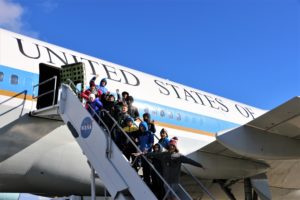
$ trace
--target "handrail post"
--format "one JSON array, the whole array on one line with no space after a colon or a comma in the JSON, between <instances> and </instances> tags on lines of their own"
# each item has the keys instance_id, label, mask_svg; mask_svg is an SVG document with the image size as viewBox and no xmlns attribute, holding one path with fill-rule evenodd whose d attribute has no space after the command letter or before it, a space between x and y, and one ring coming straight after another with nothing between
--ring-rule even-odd
<instances>
[{"instance_id":1,"label":"handrail post","mask_svg":"<svg viewBox=\"0 0 300 200\"><path fill-rule=\"evenodd\" d=\"M215 199L213 196L206 188L201 182L201 181L198 180L187 168L183 163L182 166L186 171L193 179L201 188L203 192L204 191L212 200L216 200Z\"/></svg>"},{"instance_id":2,"label":"handrail post","mask_svg":"<svg viewBox=\"0 0 300 200\"><path fill-rule=\"evenodd\" d=\"M95 177L95 171L92 165L91 165L90 169L91 167L91 198L92 200L96 200L96 192Z\"/></svg>"},{"instance_id":3,"label":"handrail post","mask_svg":"<svg viewBox=\"0 0 300 200\"><path fill-rule=\"evenodd\" d=\"M33 94L32 98L33 100L43 96L49 94L53 93L53 96L52 107L55 103L56 96L57 84L57 76L54 76L50 78L33 86ZM35 88L39 86L44 85L44 84L49 82L51 81L54 80L54 86L53 90L49 90L43 93L36 96L35 95ZM32 108L31 109L32 111Z\"/></svg>"},{"instance_id":4,"label":"handrail post","mask_svg":"<svg viewBox=\"0 0 300 200\"><path fill-rule=\"evenodd\" d=\"M54 76L54 93L52 105L54 105L56 96L57 84L57 76Z\"/></svg>"}]
</instances>

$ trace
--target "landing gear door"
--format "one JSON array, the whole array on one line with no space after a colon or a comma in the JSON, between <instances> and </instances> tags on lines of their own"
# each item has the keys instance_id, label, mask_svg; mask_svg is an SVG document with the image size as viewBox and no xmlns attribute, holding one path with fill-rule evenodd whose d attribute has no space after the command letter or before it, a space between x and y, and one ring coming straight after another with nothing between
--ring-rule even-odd
<instances>
[{"instance_id":1,"label":"landing gear door","mask_svg":"<svg viewBox=\"0 0 300 200\"><path fill-rule=\"evenodd\" d=\"M61 78L61 83L69 83L69 79L70 80L75 84L73 85L71 84L74 90L75 90L74 85L76 88L76 93L81 93L84 89L85 85L87 85L86 76L85 66L84 63L80 63L77 63L65 65L61 66L60 76Z\"/></svg>"}]
</instances>

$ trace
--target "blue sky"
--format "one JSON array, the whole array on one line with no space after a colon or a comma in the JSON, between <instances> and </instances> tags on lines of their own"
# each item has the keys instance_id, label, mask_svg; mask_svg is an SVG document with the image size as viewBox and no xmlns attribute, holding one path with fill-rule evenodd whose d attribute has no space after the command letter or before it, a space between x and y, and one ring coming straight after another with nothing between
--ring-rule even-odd
<instances>
[{"instance_id":1,"label":"blue sky","mask_svg":"<svg viewBox=\"0 0 300 200\"><path fill-rule=\"evenodd\" d=\"M152 74L202 90L258 107L265 109L271 109L291 98L300 94L300 0L152 0L8 0L0 0L0 26L30 36L122 65Z\"/></svg>"}]
</instances>

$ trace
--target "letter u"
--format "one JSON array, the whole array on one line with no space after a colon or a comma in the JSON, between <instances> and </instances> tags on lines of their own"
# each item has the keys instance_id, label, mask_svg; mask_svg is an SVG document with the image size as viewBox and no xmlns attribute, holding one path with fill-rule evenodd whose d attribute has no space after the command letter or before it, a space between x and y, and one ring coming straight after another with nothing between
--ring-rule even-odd
<instances>
[{"instance_id":1,"label":"letter u","mask_svg":"<svg viewBox=\"0 0 300 200\"><path fill-rule=\"evenodd\" d=\"M36 59L40 58L40 53L39 46L36 44L35 44L38 54L36 57L27 55L24 51L23 45L21 39L17 38L16 38L18 43L19 51L25 56L32 59Z\"/></svg>"}]
</instances>

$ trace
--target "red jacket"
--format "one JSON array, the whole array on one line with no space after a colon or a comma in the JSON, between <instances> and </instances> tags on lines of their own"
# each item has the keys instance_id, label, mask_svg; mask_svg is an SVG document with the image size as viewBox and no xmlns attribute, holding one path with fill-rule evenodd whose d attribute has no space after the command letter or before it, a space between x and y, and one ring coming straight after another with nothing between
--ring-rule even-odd
<instances>
[{"instance_id":1,"label":"red jacket","mask_svg":"<svg viewBox=\"0 0 300 200\"><path fill-rule=\"evenodd\" d=\"M89 89L85 90L85 91L81 93L81 97L82 97L86 100L88 101L89 97L90 93L91 95L91 91L92 90ZM96 89L97 90L97 94L95 94L96 98L99 97L97 98L101 99L102 92L100 91L102 90Z\"/></svg>"}]
</instances>

